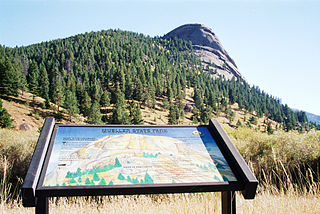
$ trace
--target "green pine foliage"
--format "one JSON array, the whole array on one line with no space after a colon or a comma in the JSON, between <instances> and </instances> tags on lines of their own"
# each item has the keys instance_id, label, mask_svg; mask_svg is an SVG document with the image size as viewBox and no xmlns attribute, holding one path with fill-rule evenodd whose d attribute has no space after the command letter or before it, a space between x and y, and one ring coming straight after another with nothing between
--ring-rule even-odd
<instances>
[{"instance_id":1,"label":"green pine foliage","mask_svg":"<svg viewBox=\"0 0 320 214\"><path fill-rule=\"evenodd\" d=\"M78 102L76 97L75 93L72 92L72 91L68 91L67 90L65 99L64 103L64 107L67 109L67 113L68 111L70 117L70 121L71 121L71 117L76 115L79 114Z\"/></svg>"},{"instance_id":2,"label":"green pine foliage","mask_svg":"<svg viewBox=\"0 0 320 214\"><path fill-rule=\"evenodd\" d=\"M89 112L87 122L93 124L100 124L102 123L101 118L102 118L100 108L100 104L96 101L94 101L91 106L89 110Z\"/></svg>"},{"instance_id":3,"label":"green pine foliage","mask_svg":"<svg viewBox=\"0 0 320 214\"><path fill-rule=\"evenodd\" d=\"M270 121L267 126L267 133L269 134L273 134L274 131L272 127Z\"/></svg>"},{"instance_id":4,"label":"green pine foliage","mask_svg":"<svg viewBox=\"0 0 320 214\"><path fill-rule=\"evenodd\" d=\"M130 114L131 122L132 124L136 124L140 125L144 123L143 119L142 118L141 110L140 109L140 105L134 102L133 101L130 105Z\"/></svg>"},{"instance_id":5,"label":"green pine foliage","mask_svg":"<svg viewBox=\"0 0 320 214\"><path fill-rule=\"evenodd\" d=\"M104 91L101 96L100 101L100 102L101 107L106 107L110 106L110 96L108 92L106 91Z\"/></svg>"},{"instance_id":6,"label":"green pine foliage","mask_svg":"<svg viewBox=\"0 0 320 214\"><path fill-rule=\"evenodd\" d=\"M194 87L194 96L195 106L201 111L192 117L194 123L203 122L212 117L212 110L217 114L225 112L230 121L234 119L232 112L227 112L231 105L237 102L241 110L249 112L256 112L258 117L265 115L268 119L278 122L288 131L300 127L313 127L307 120L304 112L295 112L287 106L282 104L280 99L272 96L261 90L256 86L251 86L240 78L228 81L221 78L213 79L203 68L200 61L193 52L191 42L178 39L166 40L162 38L145 36L141 34L118 30L103 30L103 31L80 34L64 39L59 39L25 47L9 48L0 47L0 63L1 75L8 75L4 78L0 78L0 89L2 93L17 96L18 89L25 90L27 85L30 92L44 98L47 106L51 101L58 106L58 112L60 106L65 107L70 115L80 113L84 115L89 123L101 123L101 116L100 107L105 108L113 104L112 116L108 122L118 124L140 123L140 119L135 122L129 114L127 103L135 102L154 109L156 99L164 100L164 106L170 110L169 118L170 124L177 124L183 115L180 108L170 108L170 104L180 102L185 96L187 87Z\"/></svg>"},{"instance_id":7,"label":"green pine foliage","mask_svg":"<svg viewBox=\"0 0 320 214\"><path fill-rule=\"evenodd\" d=\"M11 57L5 55L3 50L1 48L0 51L0 95L13 96L18 96L19 82L17 77L19 76L19 72L17 71L17 67L12 63L12 59L8 58Z\"/></svg>"},{"instance_id":8,"label":"green pine foliage","mask_svg":"<svg viewBox=\"0 0 320 214\"><path fill-rule=\"evenodd\" d=\"M81 113L85 116L88 116L90 112L91 104L91 99L86 91L85 91L83 96L81 96L80 103L81 103L80 105L80 109Z\"/></svg>"},{"instance_id":9,"label":"green pine foliage","mask_svg":"<svg viewBox=\"0 0 320 214\"><path fill-rule=\"evenodd\" d=\"M12 124L13 120L11 119L11 115L8 113L6 109L2 107L2 101L0 97L0 128L10 128L14 126Z\"/></svg>"},{"instance_id":10,"label":"green pine foliage","mask_svg":"<svg viewBox=\"0 0 320 214\"><path fill-rule=\"evenodd\" d=\"M39 82L40 76L38 65L35 61L32 61L29 66L28 71L27 78L29 91L35 96L40 94L39 86Z\"/></svg>"},{"instance_id":11,"label":"green pine foliage","mask_svg":"<svg viewBox=\"0 0 320 214\"><path fill-rule=\"evenodd\" d=\"M114 97L115 97L115 107L114 107L111 120L113 124L128 124L130 120L129 115L127 111L127 106L124 93L121 91L121 87L117 86Z\"/></svg>"},{"instance_id":12,"label":"green pine foliage","mask_svg":"<svg viewBox=\"0 0 320 214\"><path fill-rule=\"evenodd\" d=\"M59 109L63 104L65 97L65 92L63 82L60 77L56 77L53 84L53 92L52 99L54 103L58 106L58 111L59 113Z\"/></svg>"},{"instance_id":13,"label":"green pine foliage","mask_svg":"<svg viewBox=\"0 0 320 214\"><path fill-rule=\"evenodd\" d=\"M176 105L171 105L170 109L169 110L169 124L170 124L174 125L179 123L179 114L178 109Z\"/></svg>"}]
</instances>

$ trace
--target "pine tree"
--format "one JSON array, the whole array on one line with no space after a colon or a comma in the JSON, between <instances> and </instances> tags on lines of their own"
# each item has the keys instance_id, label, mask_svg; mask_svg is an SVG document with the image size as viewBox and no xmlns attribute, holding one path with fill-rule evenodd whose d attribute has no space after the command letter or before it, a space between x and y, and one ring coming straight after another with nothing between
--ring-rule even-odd
<instances>
[{"instance_id":1,"label":"pine tree","mask_svg":"<svg viewBox=\"0 0 320 214\"><path fill-rule=\"evenodd\" d=\"M169 124L178 124L179 122L179 116L177 106L175 106L171 105L169 111Z\"/></svg>"},{"instance_id":2,"label":"pine tree","mask_svg":"<svg viewBox=\"0 0 320 214\"><path fill-rule=\"evenodd\" d=\"M273 134L274 132L274 131L271 125L271 122L269 122L267 126L267 133L269 134Z\"/></svg>"},{"instance_id":3,"label":"pine tree","mask_svg":"<svg viewBox=\"0 0 320 214\"><path fill-rule=\"evenodd\" d=\"M91 85L90 89L90 93L89 93L91 98L92 98L93 101L98 101L99 103L100 99L100 98L102 94L102 90L100 82L98 80L94 79L93 83Z\"/></svg>"},{"instance_id":4,"label":"pine tree","mask_svg":"<svg viewBox=\"0 0 320 214\"><path fill-rule=\"evenodd\" d=\"M209 105L214 109L212 110L216 110L216 104L217 102L216 97L213 91L210 91L209 94L209 100L208 105Z\"/></svg>"},{"instance_id":5,"label":"pine tree","mask_svg":"<svg viewBox=\"0 0 320 214\"><path fill-rule=\"evenodd\" d=\"M153 108L155 105L155 90L153 85L149 84L145 92L145 95L143 100L143 104L148 107Z\"/></svg>"},{"instance_id":6,"label":"pine tree","mask_svg":"<svg viewBox=\"0 0 320 214\"><path fill-rule=\"evenodd\" d=\"M94 101L91 106L89 110L87 122L93 124L100 124L102 123L101 119L101 115L100 106L98 102L96 101Z\"/></svg>"},{"instance_id":7,"label":"pine tree","mask_svg":"<svg viewBox=\"0 0 320 214\"><path fill-rule=\"evenodd\" d=\"M100 103L101 107L106 107L110 105L110 97L108 92L106 91L104 91L100 99Z\"/></svg>"},{"instance_id":8,"label":"pine tree","mask_svg":"<svg viewBox=\"0 0 320 214\"><path fill-rule=\"evenodd\" d=\"M18 79L19 85L20 90L21 88L22 94L26 91L28 87L28 83L27 82L26 77L23 72L18 72L18 77L19 81Z\"/></svg>"},{"instance_id":9,"label":"pine tree","mask_svg":"<svg viewBox=\"0 0 320 214\"><path fill-rule=\"evenodd\" d=\"M125 87L125 98L128 99L132 99L133 91L133 85L131 75L127 74L126 76Z\"/></svg>"},{"instance_id":10,"label":"pine tree","mask_svg":"<svg viewBox=\"0 0 320 214\"><path fill-rule=\"evenodd\" d=\"M212 109L208 107L207 108L203 107L201 110L200 117L202 125L203 124L208 124L210 118L212 113Z\"/></svg>"},{"instance_id":11,"label":"pine tree","mask_svg":"<svg viewBox=\"0 0 320 214\"><path fill-rule=\"evenodd\" d=\"M126 102L125 97L121 90L119 86L117 86L117 88L115 92L115 105L112 114L111 122L114 124L129 124L130 122L129 115L126 109Z\"/></svg>"},{"instance_id":12,"label":"pine tree","mask_svg":"<svg viewBox=\"0 0 320 214\"><path fill-rule=\"evenodd\" d=\"M50 85L46 68L45 67L42 63L40 66L39 89L40 95L40 96L45 99L45 106L47 109L50 105L49 96L49 85Z\"/></svg>"},{"instance_id":13,"label":"pine tree","mask_svg":"<svg viewBox=\"0 0 320 214\"><path fill-rule=\"evenodd\" d=\"M228 103L226 99L223 97L221 100L221 106L222 106L224 111L226 111L227 107L228 107Z\"/></svg>"},{"instance_id":14,"label":"pine tree","mask_svg":"<svg viewBox=\"0 0 320 214\"><path fill-rule=\"evenodd\" d=\"M140 109L140 105L135 103L136 102L133 102L130 107L130 111L131 123L134 124L143 124L144 122L142 118L141 110Z\"/></svg>"},{"instance_id":15,"label":"pine tree","mask_svg":"<svg viewBox=\"0 0 320 214\"><path fill-rule=\"evenodd\" d=\"M83 97L81 101L80 108L82 114L86 117L88 116L90 111L91 105L91 99L86 91L85 90Z\"/></svg>"},{"instance_id":16,"label":"pine tree","mask_svg":"<svg viewBox=\"0 0 320 214\"><path fill-rule=\"evenodd\" d=\"M230 89L229 92L229 102L232 106L236 101L236 91L234 89Z\"/></svg>"},{"instance_id":17,"label":"pine tree","mask_svg":"<svg viewBox=\"0 0 320 214\"><path fill-rule=\"evenodd\" d=\"M168 99L165 97L163 100L163 108L169 110L170 109L170 105Z\"/></svg>"},{"instance_id":18,"label":"pine tree","mask_svg":"<svg viewBox=\"0 0 320 214\"><path fill-rule=\"evenodd\" d=\"M0 60L0 93L1 95L14 96L18 96L18 89L19 85L18 78L18 73L10 61L6 56L4 59Z\"/></svg>"},{"instance_id":19,"label":"pine tree","mask_svg":"<svg viewBox=\"0 0 320 214\"><path fill-rule=\"evenodd\" d=\"M3 128L9 128L13 127L12 123L13 119L11 119L11 115L8 113L6 109L2 107L2 101L0 97L0 127Z\"/></svg>"},{"instance_id":20,"label":"pine tree","mask_svg":"<svg viewBox=\"0 0 320 214\"><path fill-rule=\"evenodd\" d=\"M124 71L121 69L120 68L116 74L115 83L118 83L121 91L124 92L125 92L125 81L126 83Z\"/></svg>"},{"instance_id":21,"label":"pine tree","mask_svg":"<svg viewBox=\"0 0 320 214\"><path fill-rule=\"evenodd\" d=\"M27 79L29 87L30 92L33 94L33 102L35 97L37 94L38 96L39 88L39 69L37 63L34 61L32 61L29 66L28 71Z\"/></svg>"},{"instance_id":22,"label":"pine tree","mask_svg":"<svg viewBox=\"0 0 320 214\"><path fill-rule=\"evenodd\" d=\"M64 103L64 107L66 108L68 112L70 117L70 121L71 121L71 117L76 115L79 114L78 102L76 98L75 93L71 91L67 91Z\"/></svg>"},{"instance_id":23,"label":"pine tree","mask_svg":"<svg viewBox=\"0 0 320 214\"><path fill-rule=\"evenodd\" d=\"M58 113L59 111L59 107L62 106L62 105L64 101L64 88L62 84L62 82L59 77L56 77L53 89L53 93L52 97L54 102L58 107Z\"/></svg>"},{"instance_id":24,"label":"pine tree","mask_svg":"<svg viewBox=\"0 0 320 214\"><path fill-rule=\"evenodd\" d=\"M202 107L203 103L203 101L201 95L200 90L195 88L194 94L194 98L195 106L199 109Z\"/></svg>"},{"instance_id":25,"label":"pine tree","mask_svg":"<svg viewBox=\"0 0 320 214\"><path fill-rule=\"evenodd\" d=\"M134 90L134 99L138 101L142 101L144 98L144 88L142 83L140 79L138 77L136 80L136 84Z\"/></svg>"},{"instance_id":26,"label":"pine tree","mask_svg":"<svg viewBox=\"0 0 320 214\"><path fill-rule=\"evenodd\" d=\"M173 100L173 96L174 98L173 93L173 91L170 84L167 85L167 90L166 94L169 102L172 102Z\"/></svg>"}]
</instances>

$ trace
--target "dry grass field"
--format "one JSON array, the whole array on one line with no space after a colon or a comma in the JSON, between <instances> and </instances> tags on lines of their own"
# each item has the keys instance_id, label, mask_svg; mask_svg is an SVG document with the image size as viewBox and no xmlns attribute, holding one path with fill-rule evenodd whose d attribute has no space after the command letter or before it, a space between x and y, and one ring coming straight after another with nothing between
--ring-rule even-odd
<instances>
[{"instance_id":1,"label":"dry grass field","mask_svg":"<svg viewBox=\"0 0 320 214\"><path fill-rule=\"evenodd\" d=\"M319 178L316 173L310 173L314 170L310 164L318 161L320 151L320 132L312 132L301 134L295 132L289 133L280 131L272 135L264 134L249 128L235 129L225 127L231 138L254 171L261 182L255 200L244 200L241 194L237 194L237 213L320 213L320 203ZM118 196L91 198L78 197L72 198L50 199L50 213L76 213L152 213L221 213L220 193L197 193L195 194L177 194L129 196ZM19 192L19 188L33 151L38 136L38 132L30 131L25 132L13 130L0 129L0 183L1 190L0 213L34 213L34 208L24 208L19 197L14 199ZM291 171L293 166L302 165L307 167L311 166L305 170L301 169L298 179ZM281 178L280 182L276 183L275 177ZM264 175L256 174L264 171Z\"/></svg>"},{"instance_id":2,"label":"dry grass field","mask_svg":"<svg viewBox=\"0 0 320 214\"><path fill-rule=\"evenodd\" d=\"M252 113L246 113L239 110L236 104L231 107L236 114L232 122L225 119L224 112L214 116L224 127L231 139L245 159L260 182L255 200L244 200L241 194L237 194L237 213L320 213L320 174L319 170L320 150L320 132L312 131L304 133L277 131L272 135L263 132L265 129L264 118L258 118L258 123L249 128L233 128L239 119L243 125L251 117L256 115ZM39 134L38 130L42 125L45 117L54 114L54 110L45 110L41 108L42 98L36 98L35 104L31 106L32 98L31 94L26 93L13 101L3 101L4 106L15 120L15 130L0 129L0 213L34 213L34 208L24 208L19 197L19 189L33 152ZM153 213L221 213L220 193L197 193L195 194L171 194L147 196L119 196L92 198L81 197L73 198L50 199L50 213L77 213ZM145 124L153 125L167 124L169 111L164 109L162 101L158 100L154 110L143 106L141 110ZM29 131L17 131L18 125L26 121L31 127ZM185 113L185 117L180 124L192 124L191 113ZM184 103L193 103L192 90L188 89ZM82 123L83 117L72 122ZM58 122L65 123L69 122L66 118ZM37 112L36 116L29 112ZM274 129L276 124L272 122Z\"/></svg>"},{"instance_id":3,"label":"dry grass field","mask_svg":"<svg viewBox=\"0 0 320 214\"><path fill-rule=\"evenodd\" d=\"M62 198L57 202L55 199L51 200L49 205L50 213L57 214L61 214L65 213L72 214L98 214L105 213L116 214L123 213L134 214L138 213L153 214L164 214L168 213L177 214L186 213L190 214L207 213L221 213L220 193L199 193L195 194L157 195L157 197L147 196L128 196L102 197L98 202L92 199L86 200L80 197L70 199ZM258 193L254 200L244 200L242 196L237 193L237 213L250 214L270 214L274 213L281 214L301 214L303 213L318 214L320 210L320 200L319 196L311 194L306 194L302 195L291 192L287 194L272 194L266 191ZM8 203L2 203L0 206L0 213L7 214L17 214L34 213L34 208L24 208L20 202L15 201Z\"/></svg>"}]
</instances>

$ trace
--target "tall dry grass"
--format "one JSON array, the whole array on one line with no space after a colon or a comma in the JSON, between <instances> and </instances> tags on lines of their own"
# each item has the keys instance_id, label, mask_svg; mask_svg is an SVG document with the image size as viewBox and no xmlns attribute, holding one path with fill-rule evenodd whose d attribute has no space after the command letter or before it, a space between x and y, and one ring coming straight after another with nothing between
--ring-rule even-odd
<instances>
[{"instance_id":1,"label":"tall dry grass","mask_svg":"<svg viewBox=\"0 0 320 214\"><path fill-rule=\"evenodd\" d=\"M4 203L17 197L20 191L20 186L22 183L23 178L28 167L35 145L39 134L37 132L25 131L20 131L5 129L0 129L0 194L0 202Z\"/></svg>"},{"instance_id":2,"label":"tall dry grass","mask_svg":"<svg viewBox=\"0 0 320 214\"><path fill-rule=\"evenodd\" d=\"M234 129L226 128L227 131L233 142L246 161L251 167L254 173L260 182L260 187L270 189L276 193L284 191L297 191L301 193L310 192L319 193L319 186L320 176L319 172L320 148L320 132L312 131L302 134L293 131L289 132L279 131L272 135L268 135L267 133L263 133L247 128Z\"/></svg>"},{"instance_id":3,"label":"tall dry grass","mask_svg":"<svg viewBox=\"0 0 320 214\"><path fill-rule=\"evenodd\" d=\"M220 193L200 193L196 194L184 194L162 195L156 199L152 197L143 195L141 196L125 196L103 197L99 200L91 198L87 199L80 197L70 199L62 198L58 201L54 199L50 201L49 207L50 213L65 214L63 213L74 214L96 214L107 213L116 214L123 213L134 214L138 213L153 214L164 214L171 213L175 214L188 213L192 214L203 213L221 213ZM294 192L275 194L268 191L263 191L256 195L255 200L246 200L239 194L237 194L237 213L250 214L311 214L318 214L320 210L320 197L310 194L299 194ZM34 208L23 208L20 202L15 201L9 203L0 205L0 213L7 214L17 214L34 213Z\"/></svg>"},{"instance_id":4,"label":"tall dry grass","mask_svg":"<svg viewBox=\"0 0 320 214\"><path fill-rule=\"evenodd\" d=\"M251 167L260 182L258 193L254 200L244 200L241 195L237 193L237 213L320 213L319 174L318 166L320 154L320 132L312 132L301 134L294 132L278 132L273 135L264 134L247 128L233 129L224 127L232 140ZM147 196L148 195L133 196L89 197L62 198L58 199L54 198L50 200L50 213L133 213L221 213L220 193L199 193L195 194L170 194ZM38 135L37 133L6 130L0 129L0 178L1 190L0 213L34 213L34 208L23 208L19 197L15 197L19 193L18 188L21 183L33 151Z\"/></svg>"}]
</instances>

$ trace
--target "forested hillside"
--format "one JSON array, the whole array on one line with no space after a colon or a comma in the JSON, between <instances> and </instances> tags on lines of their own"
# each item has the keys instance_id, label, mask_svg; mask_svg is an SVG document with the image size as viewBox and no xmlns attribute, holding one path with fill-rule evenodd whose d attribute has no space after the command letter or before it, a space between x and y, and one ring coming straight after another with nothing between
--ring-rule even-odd
<instances>
[{"instance_id":1,"label":"forested hillside","mask_svg":"<svg viewBox=\"0 0 320 214\"><path fill-rule=\"evenodd\" d=\"M191 119L196 123L207 123L209 118L224 112L231 122L235 114L230 106L237 102L240 109L247 112L255 112L257 117L267 117L266 125L269 125L268 119L279 123L279 127L288 130L297 129L301 131L313 128L314 124L308 122L306 115L303 111L295 112L286 105L281 104L280 100L239 78L228 81L221 78L215 79L202 70L201 63L194 53L191 42L177 39L166 40L158 37L153 38L140 34L118 30L109 30L82 34L64 39L60 39L24 47L10 48L0 47L0 85L1 95L5 98L18 95L18 90L30 92L45 99L43 108L49 108L51 103L55 103L57 107L56 111L59 116L60 106L67 110L70 118L82 113L88 123L137 124L143 124L140 107L145 106L153 109L157 100L162 103L162 108L170 110L168 115L170 124L178 124L185 115L185 111L192 111L193 115ZM193 88L194 105L183 102L187 88ZM252 117L249 122L253 122L258 118ZM238 121L237 126L241 126L242 122Z\"/></svg>"}]
</instances>

